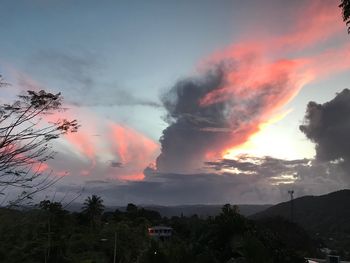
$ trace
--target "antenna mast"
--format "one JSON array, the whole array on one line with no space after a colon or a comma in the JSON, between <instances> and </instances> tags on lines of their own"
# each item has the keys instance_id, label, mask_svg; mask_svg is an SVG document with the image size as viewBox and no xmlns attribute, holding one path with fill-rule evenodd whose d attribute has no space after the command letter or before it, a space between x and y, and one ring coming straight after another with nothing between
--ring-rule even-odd
<instances>
[{"instance_id":1,"label":"antenna mast","mask_svg":"<svg viewBox=\"0 0 350 263\"><path fill-rule=\"evenodd\" d=\"M293 196L294 194L294 190L289 190L288 193L290 196L291 201L290 202L290 219L292 223L294 220L294 196Z\"/></svg>"}]
</instances>

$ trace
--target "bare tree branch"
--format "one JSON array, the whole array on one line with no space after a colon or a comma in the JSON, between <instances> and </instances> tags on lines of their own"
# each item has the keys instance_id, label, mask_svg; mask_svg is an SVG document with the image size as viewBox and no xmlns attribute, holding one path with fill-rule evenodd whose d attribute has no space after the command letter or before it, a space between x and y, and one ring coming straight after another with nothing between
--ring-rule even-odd
<instances>
[{"instance_id":1,"label":"bare tree branch","mask_svg":"<svg viewBox=\"0 0 350 263\"><path fill-rule=\"evenodd\" d=\"M45 116L62 111L62 98L60 93L54 94L42 90L38 92L28 90L26 94L18 96L18 99L11 104L6 104L0 105L0 194L4 194L5 190L8 191L9 187L15 188L19 188L23 190L20 194L17 199L11 202L12 205L17 205L25 199L30 199L35 194L46 189L55 183L61 178L52 176L52 171L47 173L46 162L54 157L56 152L52 148L51 141L54 140L67 133L76 132L79 126L76 120L57 119L56 121L52 122L45 121ZM0 75L0 88L7 84Z\"/></svg>"}]
</instances>

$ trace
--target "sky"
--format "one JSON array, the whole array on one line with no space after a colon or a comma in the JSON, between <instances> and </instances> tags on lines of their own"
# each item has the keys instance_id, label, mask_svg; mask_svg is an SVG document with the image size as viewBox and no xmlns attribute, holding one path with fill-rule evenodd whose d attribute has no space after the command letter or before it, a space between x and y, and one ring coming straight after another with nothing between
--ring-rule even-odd
<instances>
[{"instance_id":1,"label":"sky","mask_svg":"<svg viewBox=\"0 0 350 263\"><path fill-rule=\"evenodd\" d=\"M172 205L179 204L217 204L228 203L251 204L276 203L288 199L288 189L295 189L295 195L320 194L349 187L350 181L348 174L349 164L350 98L346 88L350 88L350 41L336 1L331 0L291 1L238 1L230 0L152 1L28 0L0 0L0 73L11 86L1 89L1 103L6 103L27 90L61 92L68 110L60 114L70 119L77 119L81 126L78 133L65 135L53 144L58 153L45 169L62 178L48 191L41 193L40 198L59 198L68 202L78 193L80 200L91 194L101 195L107 205L123 205L127 203Z\"/></svg>"}]
</instances>

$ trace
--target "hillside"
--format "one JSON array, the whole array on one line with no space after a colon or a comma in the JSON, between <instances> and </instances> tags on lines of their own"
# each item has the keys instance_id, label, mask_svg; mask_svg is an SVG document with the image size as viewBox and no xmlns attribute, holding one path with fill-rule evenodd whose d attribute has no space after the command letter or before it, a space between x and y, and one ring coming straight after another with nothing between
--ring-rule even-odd
<instances>
[{"instance_id":1,"label":"hillside","mask_svg":"<svg viewBox=\"0 0 350 263\"><path fill-rule=\"evenodd\" d=\"M181 216L181 215L189 217L195 215L202 217L214 216L218 215L221 211L222 205L203 205L197 204L199 205L177 205L173 206L153 205L138 205L143 208L156 211L160 213L161 215L169 218L173 216ZM265 205L238 205L241 214L245 216L251 216L272 206L267 204ZM73 212L77 212L81 211L82 204L78 203L72 203L67 209ZM121 211L125 211L126 206L108 206L108 204L105 208L106 211L112 212L117 209Z\"/></svg>"},{"instance_id":2,"label":"hillside","mask_svg":"<svg viewBox=\"0 0 350 263\"><path fill-rule=\"evenodd\" d=\"M174 216L182 216L180 215L187 216L197 215L200 217L217 216L221 211L223 205L181 205L177 206L145 206L146 209L150 209L159 212L163 216L171 217ZM264 210L272 205L238 205L241 214L245 216L249 216Z\"/></svg>"},{"instance_id":3,"label":"hillside","mask_svg":"<svg viewBox=\"0 0 350 263\"><path fill-rule=\"evenodd\" d=\"M335 248L350 247L350 190L341 190L324 195L318 196L306 196L294 199L294 221L299 224L311 234L315 237L322 239L327 246ZM290 220L291 203L289 202L280 203L250 217L251 219L260 220L272 217L280 216Z\"/></svg>"},{"instance_id":4,"label":"hillside","mask_svg":"<svg viewBox=\"0 0 350 263\"><path fill-rule=\"evenodd\" d=\"M15 210L9 209L0 209L0 262L13 263L24 262L29 263L46 261L63 263L74 262L92 262L101 263L106 262L173 263L250 262L269 263L273 262L294 263L304 263L304 256L317 256L317 248L307 234L298 225L279 219L272 221L273 226L279 226L271 230L269 225L259 224L249 220L237 212L236 207L225 205L217 216L210 218L191 216L174 217L168 218L162 217L156 212L129 204L125 211L106 212L102 213L103 205L97 207L102 209L91 216L91 211L96 208L95 204L85 208L86 212L70 212L63 209L62 203L46 200L32 209ZM173 231L166 237L160 233L148 232L148 227L158 225L170 226Z\"/></svg>"}]
</instances>

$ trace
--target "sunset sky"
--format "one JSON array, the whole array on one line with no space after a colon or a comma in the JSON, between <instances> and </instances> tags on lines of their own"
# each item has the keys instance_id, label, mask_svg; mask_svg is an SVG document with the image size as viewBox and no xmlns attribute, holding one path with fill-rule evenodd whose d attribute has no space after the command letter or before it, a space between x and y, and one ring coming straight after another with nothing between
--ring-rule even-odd
<instances>
[{"instance_id":1,"label":"sunset sky","mask_svg":"<svg viewBox=\"0 0 350 263\"><path fill-rule=\"evenodd\" d=\"M55 176L66 175L44 195L71 198L77 193L101 195L107 204L165 204L274 203L288 199L288 189L295 189L296 196L324 193L350 187L349 168L350 150L339 149L349 144L350 120L350 95L343 89L350 88L350 39L335 0L281 1L274 0L258 1L211 0L151 1L30 0L24 1L0 0L0 73L11 86L1 90L1 103L8 102L25 90L45 90L56 93L61 92L68 110L60 115L78 120L81 125L79 132L65 136L54 144L58 153L46 169L54 171ZM308 104L311 100L318 104Z\"/></svg>"}]
</instances>

